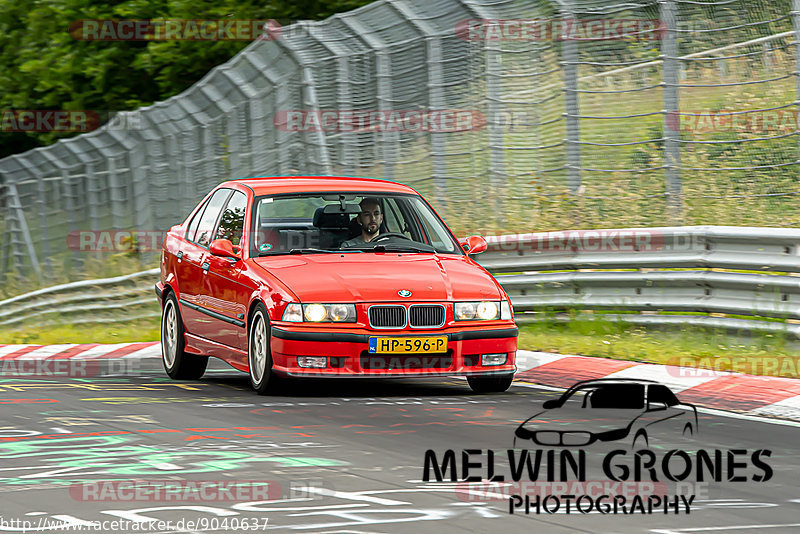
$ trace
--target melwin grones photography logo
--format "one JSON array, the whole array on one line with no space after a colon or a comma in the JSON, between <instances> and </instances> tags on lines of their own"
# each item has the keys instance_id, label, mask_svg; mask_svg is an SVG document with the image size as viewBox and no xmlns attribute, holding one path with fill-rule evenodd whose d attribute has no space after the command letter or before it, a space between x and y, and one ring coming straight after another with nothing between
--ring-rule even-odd
<instances>
[{"instance_id":1,"label":"melwin grones photography logo","mask_svg":"<svg viewBox=\"0 0 800 534\"><path fill-rule=\"evenodd\" d=\"M457 483L458 499L469 501L508 500L508 514L589 514L690 514L699 485L729 483L762 483L772 479L773 471L767 460L773 451L765 449L703 449L693 441L700 431L697 410L694 405L683 402L665 385L654 381L625 379L601 379L577 382L557 398L545 402L522 422L516 421L509 437L513 448L502 450L472 448L438 451L427 449L424 455L422 481ZM600 477L588 478L599 471Z\"/></svg>"}]
</instances>

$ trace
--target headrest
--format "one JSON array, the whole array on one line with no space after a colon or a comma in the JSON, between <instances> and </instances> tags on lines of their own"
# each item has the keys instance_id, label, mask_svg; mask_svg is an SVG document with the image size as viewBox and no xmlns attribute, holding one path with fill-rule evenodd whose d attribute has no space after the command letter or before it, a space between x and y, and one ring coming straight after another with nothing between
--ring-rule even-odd
<instances>
[{"instance_id":1,"label":"headrest","mask_svg":"<svg viewBox=\"0 0 800 534\"><path fill-rule=\"evenodd\" d=\"M321 228L333 228L344 229L349 227L350 219L349 215L346 213L324 213L324 207L320 207L315 210L312 223L314 227Z\"/></svg>"}]
</instances>

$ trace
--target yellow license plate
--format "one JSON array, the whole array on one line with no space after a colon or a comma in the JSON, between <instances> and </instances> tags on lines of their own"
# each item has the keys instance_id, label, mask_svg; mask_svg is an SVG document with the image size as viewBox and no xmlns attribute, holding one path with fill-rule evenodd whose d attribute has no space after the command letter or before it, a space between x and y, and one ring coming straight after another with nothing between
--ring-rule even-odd
<instances>
[{"instance_id":1,"label":"yellow license plate","mask_svg":"<svg viewBox=\"0 0 800 534\"><path fill-rule=\"evenodd\" d=\"M402 353L441 353L447 351L447 336L437 336L433 337L369 337L369 353L389 353L393 354Z\"/></svg>"}]
</instances>

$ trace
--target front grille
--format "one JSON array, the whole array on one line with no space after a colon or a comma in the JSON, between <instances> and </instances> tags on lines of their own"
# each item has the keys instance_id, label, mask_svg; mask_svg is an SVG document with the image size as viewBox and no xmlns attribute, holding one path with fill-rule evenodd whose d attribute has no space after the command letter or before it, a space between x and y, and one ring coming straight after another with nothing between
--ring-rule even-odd
<instances>
[{"instance_id":1,"label":"front grille","mask_svg":"<svg viewBox=\"0 0 800 534\"><path fill-rule=\"evenodd\" d=\"M371 306L368 311L369 325L374 328L403 328L406 324L406 309L402 306Z\"/></svg>"},{"instance_id":2,"label":"front grille","mask_svg":"<svg viewBox=\"0 0 800 534\"><path fill-rule=\"evenodd\" d=\"M412 327L439 327L443 325L445 320L445 310L443 305L412 305L409 310L409 322Z\"/></svg>"},{"instance_id":3,"label":"front grille","mask_svg":"<svg viewBox=\"0 0 800 534\"><path fill-rule=\"evenodd\" d=\"M367 351L362 351L360 358L361 368L365 370L398 370L402 371L411 370L438 369L447 369L451 368L453 361L453 352L451 348L445 353L422 353L410 355L406 354L376 355Z\"/></svg>"},{"instance_id":4,"label":"front grille","mask_svg":"<svg viewBox=\"0 0 800 534\"><path fill-rule=\"evenodd\" d=\"M569 446L584 446L590 444L592 440L592 435L588 432L564 432L561 437L562 445Z\"/></svg>"}]
</instances>

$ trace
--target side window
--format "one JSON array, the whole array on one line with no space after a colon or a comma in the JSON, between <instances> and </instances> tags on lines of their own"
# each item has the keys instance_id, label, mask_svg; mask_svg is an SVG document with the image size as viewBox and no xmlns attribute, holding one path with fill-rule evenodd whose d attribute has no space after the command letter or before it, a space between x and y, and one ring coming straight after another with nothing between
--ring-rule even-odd
<instances>
[{"instance_id":1,"label":"side window","mask_svg":"<svg viewBox=\"0 0 800 534\"><path fill-rule=\"evenodd\" d=\"M660 385L651 385L649 389L649 401L652 402L664 403L668 406L673 406L679 404L678 400L675 396L666 386Z\"/></svg>"},{"instance_id":2,"label":"side window","mask_svg":"<svg viewBox=\"0 0 800 534\"><path fill-rule=\"evenodd\" d=\"M188 227L185 237L188 241L195 242L195 236L198 225L208 204L207 200L195 214Z\"/></svg>"},{"instance_id":3,"label":"side window","mask_svg":"<svg viewBox=\"0 0 800 534\"><path fill-rule=\"evenodd\" d=\"M214 239L227 239L231 241L233 245L238 246L242 238L247 199L246 195L239 191L234 191L230 198L226 207L222 214L216 234Z\"/></svg>"},{"instance_id":4,"label":"side window","mask_svg":"<svg viewBox=\"0 0 800 534\"><path fill-rule=\"evenodd\" d=\"M207 247L209 245L213 231L221 210L231 191L230 189L220 189L210 198L198 224L194 242L201 246Z\"/></svg>"}]
</instances>

